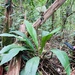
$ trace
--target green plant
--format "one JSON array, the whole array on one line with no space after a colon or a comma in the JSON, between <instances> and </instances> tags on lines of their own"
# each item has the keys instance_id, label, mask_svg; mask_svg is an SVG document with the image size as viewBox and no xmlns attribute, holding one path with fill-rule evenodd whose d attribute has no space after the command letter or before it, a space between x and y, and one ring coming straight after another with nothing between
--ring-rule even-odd
<instances>
[{"instance_id":1,"label":"green plant","mask_svg":"<svg viewBox=\"0 0 75 75\"><path fill-rule=\"evenodd\" d=\"M19 44L15 43L17 44L12 44L4 47L0 52L0 56L2 56L2 59L0 65L2 65L9 61L14 57L19 54L19 52L29 51L28 52L28 53L32 53L32 56L29 58L31 59L29 59L24 56L25 60L26 58L27 60L26 64L24 68L20 73L20 75L36 75L37 70L40 62L43 51L44 48L47 41L48 40L52 37L54 33L58 32L60 29L60 27L56 29L49 33L48 32L44 32L44 33L41 40L41 44L40 47L41 47L39 50L38 44L37 35L35 30L32 25L32 24L25 20L24 22L26 25L27 30L30 35L30 36L28 39L25 34L19 31L11 31L10 33L6 33L0 34L0 36L10 37L14 37L20 41L21 42L22 40L23 44L24 45L17 43ZM65 69L65 70L67 73L67 75L70 75L70 72L69 59L66 53L62 51L55 49L54 50L50 50L54 53L55 53L58 58Z\"/></svg>"}]
</instances>

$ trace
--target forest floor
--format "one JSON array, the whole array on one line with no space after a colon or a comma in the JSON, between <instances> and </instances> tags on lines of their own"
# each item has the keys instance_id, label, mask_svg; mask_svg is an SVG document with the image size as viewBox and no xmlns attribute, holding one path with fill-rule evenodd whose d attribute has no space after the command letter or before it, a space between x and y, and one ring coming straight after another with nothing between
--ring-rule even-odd
<instances>
[{"instance_id":1,"label":"forest floor","mask_svg":"<svg viewBox=\"0 0 75 75\"><path fill-rule=\"evenodd\" d=\"M56 49L56 48L66 52L68 55L70 59L70 66L71 66L71 69L72 71L71 71L71 75L75 75L75 61L74 60L75 60L75 56L71 54L71 50L64 43L67 40L69 43L72 44L72 41L74 41L73 38L70 37L68 37L68 34L64 34L65 37L64 38L61 38L60 36L57 36L55 34L50 41L47 42L45 47L45 50L47 50L50 51L51 49ZM50 68L50 70L47 71L45 70L45 72L44 75L58 75L58 73L59 73L59 75L68 75L65 72L64 68L62 66L60 62L57 58L56 56L54 56L51 59L49 59L49 63L47 62L46 66L49 66L53 68ZM48 73L51 72L51 74ZM55 71L53 71L55 69ZM47 60L45 61L46 62ZM48 68L49 69L49 67ZM48 72L48 71L50 71ZM58 71L56 72L56 71ZM59 72L57 73L57 72Z\"/></svg>"},{"instance_id":2,"label":"forest floor","mask_svg":"<svg viewBox=\"0 0 75 75\"><path fill-rule=\"evenodd\" d=\"M74 60L75 60L75 57L71 55L71 50L64 43L67 40L69 43L72 44L72 41L75 41L73 40L73 37L70 37L68 36L69 34L66 31L64 35L64 38L61 38L60 35L58 35L57 34L53 36L52 39L47 41L46 45L45 45L45 50L47 50L47 54L45 56L50 57L49 59L41 59L41 60L38 71L40 72L42 71L42 74L39 75L67 75L59 60L58 59L55 55L52 55L52 53L49 51L53 49L59 49L66 52L68 55L70 59L70 66L71 66L71 70L73 70L71 71L71 75L75 75L75 61ZM52 55L52 56L51 55Z\"/></svg>"}]
</instances>

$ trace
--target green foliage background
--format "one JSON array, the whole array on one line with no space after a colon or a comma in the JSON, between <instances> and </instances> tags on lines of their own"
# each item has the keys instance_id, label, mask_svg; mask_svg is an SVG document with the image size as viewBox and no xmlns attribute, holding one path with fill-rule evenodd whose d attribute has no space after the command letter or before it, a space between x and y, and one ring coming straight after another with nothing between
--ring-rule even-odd
<instances>
[{"instance_id":1,"label":"green foliage background","mask_svg":"<svg viewBox=\"0 0 75 75\"><path fill-rule=\"evenodd\" d=\"M23 23L22 15L23 16L26 12L27 20L28 20L33 23L34 22L40 17L40 13L35 9L40 6L40 7L44 5L47 5L47 9L52 3L51 0L48 0L48 2L47 4L47 0L42 0L44 1L40 0L34 0L36 1L32 0L12 0L14 5L13 6L13 12L11 16L12 16L13 20L12 28L9 29L13 30L18 29L19 25ZM66 12L67 10L69 13L73 13L71 12L75 11L75 1L73 0L66 0L66 1L54 14L54 18L53 27L55 28L59 26L62 26L63 22L63 15L65 18ZM75 28L75 19L74 21L75 17L75 13L74 13L68 17L66 22L65 29L72 30L72 32ZM4 13L5 9L4 4L5 4L5 0L1 0L0 3L0 27L1 29L4 24L4 20L5 16ZM51 17L40 27L45 30L51 31L52 23L52 17ZM69 7L69 9L66 8ZM22 6L22 10L21 8Z\"/></svg>"}]
</instances>

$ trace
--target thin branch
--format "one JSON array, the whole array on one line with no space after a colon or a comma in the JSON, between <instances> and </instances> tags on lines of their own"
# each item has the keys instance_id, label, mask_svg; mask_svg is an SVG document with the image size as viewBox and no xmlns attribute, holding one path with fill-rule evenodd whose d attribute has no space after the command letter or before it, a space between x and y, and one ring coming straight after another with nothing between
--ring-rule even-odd
<instances>
[{"instance_id":1,"label":"thin branch","mask_svg":"<svg viewBox=\"0 0 75 75\"><path fill-rule=\"evenodd\" d=\"M55 0L55 1L47 10L44 14L44 16L43 14L44 20L42 22L40 18L36 20L33 24L34 27L37 27L41 25L54 13L66 0Z\"/></svg>"}]
</instances>

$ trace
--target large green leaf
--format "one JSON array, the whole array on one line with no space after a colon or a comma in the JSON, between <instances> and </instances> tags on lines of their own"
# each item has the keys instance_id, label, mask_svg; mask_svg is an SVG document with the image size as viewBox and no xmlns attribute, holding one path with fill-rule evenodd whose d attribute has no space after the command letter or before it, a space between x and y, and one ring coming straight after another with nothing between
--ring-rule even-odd
<instances>
[{"instance_id":1,"label":"large green leaf","mask_svg":"<svg viewBox=\"0 0 75 75\"><path fill-rule=\"evenodd\" d=\"M18 46L18 48L22 46L16 44L12 44L7 46L5 46L4 49L3 47L1 51L0 49L0 54L2 54L9 51L9 50L13 48L17 48Z\"/></svg>"},{"instance_id":2,"label":"large green leaf","mask_svg":"<svg viewBox=\"0 0 75 75\"><path fill-rule=\"evenodd\" d=\"M53 35L53 34L60 30L61 28L60 27L56 29L49 33L47 31L46 34L44 34L43 38L42 36L41 45L41 51L42 53L43 48L45 45L48 39L49 40Z\"/></svg>"},{"instance_id":3,"label":"large green leaf","mask_svg":"<svg viewBox=\"0 0 75 75\"><path fill-rule=\"evenodd\" d=\"M28 50L26 48L22 47L18 48L14 48L12 49L6 54L2 57L2 61L1 61L0 65L2 65L9 61L21 51L26 50Z\"/></svg>"},{"instance_id":4,"label":"large green leaf","mask_svg":"<svg viewBox=\"0 0 75 75\"><path fill-rule=\"evenodd\" d=\"M37 35L35 30L31 23L27 22L29 21L24 20L24 22L26 26L27 30L31 36L37 48L38 48L38 44Z\"/></svg>"},{"instance_id":5,"label":"large green leaf","mask_svg":"<svg viewBox=\"0 0 75 75\"><path fill-rule=\"evenodd\" d=\"M17 35L6 33L0 34L0 36L9 37L14 37L20 40L21 41L25 41L34 51L34 47L30 40L25 36L26 35L19 31L13 31L9 33L13 33L17 34ZM17 36L18 35L20 36ZM21 36L23 37L20 37Z\"/></svg>"},{"instance_id":6,"label":"large green leaf","mask_svg":"<svg viewBox=\"0 0 75 75\"><path fill-rule=\"evenodd\" d=\"M43 50L43 48L45 45L48 39L49 40L52 36L54 34L49 34L46 36L42 37L41 46L41 50Z\"/></svg>"},{"instance_id":7,"label":"large green leaf","mask_svg":"<svg viewBox=\"0 0 75 75\"><path fill-rule=\"evenodd\" d=\"M23 70L22 70L20 75L36 75L36 74L38 67L40 59L39 57L33 57L33 58L28 61L27 61L26 65Z\"/></svg>"},{"instance_id":8,"label":"large green leaf","mask_svg":"<svg viewBox=\"0 0 75 75\"><path fill-rule=\"evenodd\" d=\"M22 37L23 37L24 41L34 50L34 47L30 40L27 38L25 34L19 31L12 31L9 33L13 33L18 35ZM17 36L17 38L18 38L18 37Z\"/></svg>"},{"instance_id":9,"label":"large green leaf","mask_svg":"<svg viewBox=\"0 0 75 75\"><path fill-rule=\"evenodd\" d=\"M25 41L25 39L23 39L23 38L16 35L7 33L2 33L4 34L0 34L0 36L7 37L14 37L20 40L21 41Z\"/></svg>"},{"instance_id":10,"label":"large green leaf","mask_svg":"<svg viewBox=\"0 0 75 75\"><path fill-rule=\"evenodd\" d=\"M23 37L24 38L26 38L26 35L23 33L19 31L12 31L9 33L13 33Z\"/></svg>"},{"instance_id":11,"label":"large green leaf","mask_svg":"<svg viewBox=\"0 0 75 75\"><path fill-rule=\"evenodd\" d=\"M43 37L49 34L49 32L47 31L42 31L42 37Z\"/></svg>"},{"instance_id":12,"label":"large green leaf","mask_svg":"<svg viewBox=\"0 0 75 75\"><path fill-rule=\"evenodd\" d=\"M51 50L57 57L61 63L65 70L67 74L68 75L70 75L71 70L70 67L69 59L66 53L66 52L58 50L59 49L54 49L52 50Z\"/></svg>"},{"instance_id":13,"label":"large green leaf","mask_svg":"<svg viewBox=\"0 0 75 75\"><path fill-rule=\"evenodd\" d=\"M7 33L2 33L4 34L0 34L0 36L9 37L17 37L15 35Z\"/></svg>"}]
</instances>

